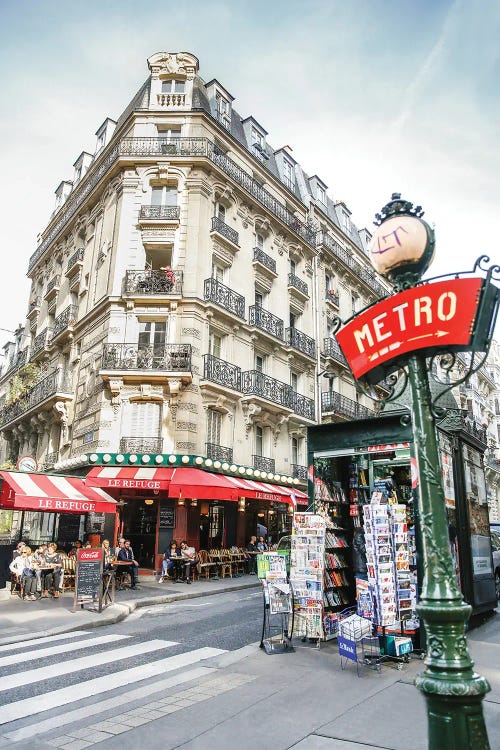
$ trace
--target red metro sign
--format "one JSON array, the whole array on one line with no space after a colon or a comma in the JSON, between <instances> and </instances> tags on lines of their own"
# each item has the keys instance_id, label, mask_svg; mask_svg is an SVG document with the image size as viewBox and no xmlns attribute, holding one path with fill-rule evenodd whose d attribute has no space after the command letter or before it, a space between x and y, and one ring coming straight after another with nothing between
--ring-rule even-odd
<instances>
[{"instance_id":1,"label":"red metro sign","mask_svg":"<svg viewBox=\"0 0 500 750\"><path fill-rule=\"evenodd\" d=\"M383 377L407 361L409 355L418 350L425 350L430 355L442 349L451 349L467 350L472 342L475 321L484 280L478 277L451 279L425 284L406 290L379 302L347 323L336 335L339 344L356 379L362 378L373 383L379 382Z\"/></svg>"}]
</instances>

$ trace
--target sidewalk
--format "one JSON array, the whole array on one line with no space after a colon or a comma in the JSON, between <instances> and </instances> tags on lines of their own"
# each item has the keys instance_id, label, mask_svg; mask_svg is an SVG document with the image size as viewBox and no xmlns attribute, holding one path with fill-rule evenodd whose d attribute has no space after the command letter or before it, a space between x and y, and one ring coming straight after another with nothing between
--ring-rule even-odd
<instances>
[{"instance_id":1,"label":"sidewalk","mask_svg":"<svg viewBox=\"0 0 500 750\"><path fill-rule=\"evenodd\" d=\"M154 576L140 576L138 590L116 591L114 605L108 607L100 613L87 607L73 612L74 592L64 592L58 600L52 598L29 601L23 601L17 596L10 596L7 589L0 592L0 646L39 637L48 636L80 629L87 629L115 623L121 621L137 608L175 601L200 597L259 586L259 580L254 576L245 575L238 578L230 578L193 581L192 585L167 583L159 584Z\"/></svg>"}]
</instances>

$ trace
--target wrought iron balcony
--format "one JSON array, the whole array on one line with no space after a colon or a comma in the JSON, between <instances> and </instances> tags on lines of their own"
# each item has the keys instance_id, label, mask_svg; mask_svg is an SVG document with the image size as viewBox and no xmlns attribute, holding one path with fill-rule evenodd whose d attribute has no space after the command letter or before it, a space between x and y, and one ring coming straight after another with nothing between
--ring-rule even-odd
<instances>
[{"instance_id":1,"label":"wrought iron balcony","mask_svg":"<svg viewBox=\"0 0 500 750\"><path fill-rule=\"evenodd\" d=\"M342 365L347 366L347 362L336 339L332 337L327 337L323 339L324 351L325 356L329 357Z\"/></svg>"},{"instance_id":2,"label":"wrought iron balcony","mask_svg":"<svg viewBox=\"0 0 500 750\"><path fill-rule=\"evenodd\" d=\"M118 159L136 158L167 155L172 157L207 158L222 170L229 177L309 245L314 248L316 241L316 233L313 227L302 222L270 193L256 180L206 138L123 138L111 147L103 150L94 161L85 175L74 189L66 202L56 214L49 231L30 258L28 268L30 272L36 264L78 211L88 196L99 182L103 179Z\"/></svg>"},{"instance_id":3,"label":"wrought iron balcony","mask_svg":"<svg viewBox=\"0 0 500 750\"><path fill-rule=\"evenodd\" d=\"M292 288L299 291L303 296L307 297L309 296L308 289L308 285L297 276L293 273L288 273L288 286Z\"/></svg>"},{"instance_id":4,"label":"wrought iron balcony","mask_svg":"<svg viewBox=\"0 0 500 750\"><path fill-rule=\"evenodd\" d=\"M41 301L39 297L37 297L29 303L29 306L27 316L30 319L38 314L40 310L41 305Z\"/></svg>"},{"instance_id":5,"label":"wrought iron balcony","mask_svg":"<svg viewBox=\"0 0 500 750\"><path fill-rule=\"evenodd\" d=\"M175 270L168 269L166 270L127 270L125 281L125 294L148 295L182 295L183 277L183 272Z\"/></svg>"},{"instance_id":6,"label":"wrought iron balcony","mask_svg":"<svg viewBox=\"0 0 500 750\"><path fill-rule=\"evenodd\" d=\"M376 415L374 411L345 396L333 391L330 391L321 393L322 413L333 412L337 415L351 419L362 419L369 418Z\"/></svg>"},{"instance_id":7,"label":"wrought iron balcony","mask_svg":"<svg viewBox=\"0 0 500 750\"><path fill-rule=\"evenodd\" d=\"M225 238L229 241L234 245L239 246L239 236L238 232L225 223L223 220L216 216L212 216L212 221L211 232L216 233Z\"/></svg>"},{"instance_id":8,"label":"wrought iron balcony","mask_svg":"<svg viewBox=\"0 0 500 750\"><path fill-rule=\"evenodd\" d=\"M119 446L120 453L132 454L137 453L162 453L163 447L163 439L160 437L122 437Z\"/></svg>"},{"instance_id":9,"label":"wrought iron balcony","mask_svg":"<svg viewBox=\"0 0 500 750\"><path fill-rule=\"evenodd\" d=\"M262 250L261 248L255 247L254 248L253 262L260 264L269 270L276 275L276 261Z\"/></svg>"},{"instance_id":10,"label":"wrought iron balcony","mask_svg":"<svg viewBox=\"0 0 500 750\"><path fill-rule=\"evenodd\" d=\"M0 426L3 426L28 412L51 397L57 394L72 394L71 380L68 374L58 371L54 371L35 384L28 395L3 408L0 412Z\"/></svg>"},{"instance_id":11,"label":"wrought iron balcony","mask_svg":"<svg viewBox=\"0 0 500 750\"><path fill-rule=\"evenodd\" d=\"M45 458L42 464L42 470L45 471L52 469L57 462L58 461L59 453L60 452L57 451L46 454Z\"/></svg>"},{"instance_id":12,"label":"wrought iron balcony","mask_svg":"<svg viewBox=\"0 0 500 750\"><path fill-rule=\"evenodd\" d=\"M171 221L178 221L180 217L180 206L168 206L146 205L141 205L139 220Z\"/></svg>"},{"instance_id":13,"label":"wrought iron balcony","mask_svg":"<svg viewBox=\"0 0 500 750\"><path fill-rule=\"evenodd\" d=\"M307 481L308 476L307 475L307 466L304 466L296 464L291 464L291 475L302 480Z\"/></svg>"},{"instance_id":14,"label":"wrought iron balcony","mask_svg":"<svg viewBox=\"0 0 500 750\"><path fill-rule=\"evenodd\" d=\"M295 413L309 420L314 421L315 419L315 409L314 400L304 396L292 390L291 403L291 407Z\"/></svg>"},{"instance_id":15,"label":"wrought iron balcony","mask_svg":"<svg viewBox=\"0 0 500 750\"><path fill-rule=\"evenodd\" d=\"M248 395L253 395L264 399L286 408L292 410L292 389L290 385L275 379L257 370L249 370L241 373L241 389L243 394Z\"/></svg>"},{"instance_id":16,"label":"wrought iron balcony","mask_svg":"<svg viewBox=\"0 0 500 750\"><path fill-rule=\"evenodd\" d=\"M131 370L142 371L187 372L191 372L191 345L185 344L145 345L136 343L104 343L101 368L105 370L127 371Z\"/></svg>"},{"instance_id":17,"label":"wrought iron balcony","mask_svg":"<svg viewBox=\"0 0 500 750\"><path fill-rule=\"evenodd\" d=\"M69 258L65 272L67 276L71 275L77 271L82 266L84 257L84 249L79 249Z\"/></svg>"},{"instance_id":18,"label":"wrought iron balcony","mask_svg":"<svg viewBox=\"0 0 500 750\"><path fill-rule=\"evenodd\" d=\"M46 328L39 334L35 337L32 348L31 353L31 357L35 356L47 346L48 346L51 340L52 336L52 329Z\"/></svg>"},{"instance_id":19,"label":"wrought iron balcony","mask_svg":"<svg viewBox=\"0 0 500 750\"><path fill-rule=\"evenodd\" d=\"M279 339L283 340L284 334L284 324L283 320L274 315L270 312L258 305L253 305L249 307L249 323L259 329L266 332Z\"/></svg>"},{"instance_id":20,"label":"wrought iron balcony","mask_svg":"<svg viewBox=\"0 0 500 750\"><path fill-rule=\"evenodd\" d=\"M327 289L325 295L326 301L332 304L336 307L338 308L339 306L339 294L330 290Z\"/></svg>"},{"instance_id":21,"label":"wrought iron balcony","mask_svg":"<svg viewBox=\"0 0 500 750\"><path fill-rule=\"evenodd\" d=\"M254 454L252 457L252 461L254 468L264 472L275 473L275 460L270 458Z\"/></svg>"},{"instance_id":22,"label":"wrought iron balcony","mask_svg":"<svg viewBox=\"0 0 500 750\"><path fill-rule=\"evenodd\" d=\"M216 444L206 442L206 454L207 458L224 462L232 463L233 459L233 449Z\"/></svg>"},{"instance_id":23,"label":"wrought iron balcony","mask_svg":"<svg viewBox=\"0 0 500 750\"><path fill-rule=\"evenodd\" d=\"M316 356L316 345L314 339L304 333L293 327L288 327L285 332L285 339L287 344L292 347L313 358Z\"/></svg>"},{"instance_id":24,"label":"wrought iron balcony","mask_svg":"<svg viewBox=\"0 0 500 750\"><path fill-rule=\"evenodd\" d=\"M378 297L383 297L387 296L388 292L376 279L374 270L363 267L347 250L342 248L325 230L317 233L316 242L317 246L322 246L326 248L348 268L351 270L356 277L367 285Z\"/></svg>"},{"instance_id":25,"label":"wrought iron balcony","mask_svg":"<svg viewBox=\"0 0 500 750\"><path fill-rule=\"evenodd\" d=\"M61 284L61 275L57 275L51 278L47 284L44 297L45 299L49 299L56 295L60 288Z\"/></svg>"},{"instance_id":26,"label":"wrought iron balcony","mask_svg":"<svg viewBox=\"0 0 500 750\"><path fill-rule=\"evenodd\" d=\"M78 309L77 305L69 305L55 320L52 335L52 341L63 332L76 323Z\"/></svg>"},{"instance_id":27,"label":"wrought iron balcony","mask_svg":"<svg viewBox=\"0 0 500 750\"><path fill-rule=\"evenodd\" d=\"M204 299L213 303L223 308L227 311L240 318L245 320L245 298L217 280L212 277L205 280L204 285Z\"/></svg>"},{"instance_id":28,"label":"wrought iron balcony","mask_svg":"<svg viewBox=\"0 0 500 750\"><path fill-rule=\"evenodd\" d=\"M204 379L234 390L241 390L241 368L225 361L210 354L205 354L203 358L204 360Z\"/></svg>"}]
</instances>

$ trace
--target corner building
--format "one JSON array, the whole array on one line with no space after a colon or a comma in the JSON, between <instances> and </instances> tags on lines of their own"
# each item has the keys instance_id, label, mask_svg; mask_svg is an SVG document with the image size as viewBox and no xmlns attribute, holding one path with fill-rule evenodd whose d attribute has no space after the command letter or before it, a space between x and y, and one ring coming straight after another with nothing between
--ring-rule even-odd
<instances>
[{"instance_id":1,"label":"corner building","mask_svg":"<svg viewBox=\"0 0 500 750\"><path fill-rule=\"evenodd\" d=\"M320 177L305 174L288 146L274 150L264 127L253 116L241 117L232 96L218 80L203 81L198 72L198 59L190 53L156 53L148 59L149 76L116 122L108 117L98 129L95 153L83 151L75 161L73 177L57 186L55 210L28 264L32 284L26 322L5 349L5 362L0 383L1 403L0 422L2 459L15 464L21 455L33 455L44 472L87 474L90 466L123 473L124 468L188 467L265 482L277 489L306 490L306 427L321 421L341 421L371 415L373 403L358 395L332 332L334 316L348 317L388 291L365 257L370 234L354 227L346 204L327 195L328 186ZM237 502L193 497L171 498L165 490L122 484L114 493L122 505L115 532L125 531L145 567L151 567L171 536L185 537L197 546L242 544L262 526L274 541L290 527L289 505L272 497L247 497L243 491ZM31 536L48 534L47 520L31 519Z\"/></svg>"}]
</instances>

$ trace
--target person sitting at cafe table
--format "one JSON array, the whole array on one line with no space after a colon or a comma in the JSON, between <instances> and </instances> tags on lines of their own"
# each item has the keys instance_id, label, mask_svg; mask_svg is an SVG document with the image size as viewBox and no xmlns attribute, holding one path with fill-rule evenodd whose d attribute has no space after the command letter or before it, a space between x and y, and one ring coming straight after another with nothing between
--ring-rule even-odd
<instances>
[{"instance_id":1,"label":"person sitting at cafe table","mask_svg":"<svg viewBox=\"0 0 500 750\"><path fill-rule=\"evenodd\" d=\"M25 544L21 553L9 565L10 570L17 578L21 582L23 590L23 598L26 600L36 600L35 594L37 585L36 573L35 573L37 564L34 559L31 548Z\"/></svg>"},{"instance_id":2,"label":"person sitting at cafe table","mask_svg":"<svg viewBox=\"0 0 500 750\"><path fill-rule=\"evenodd\" d=\"M47 552L47 544L41 544L38 548L33 554L33 558L36 564L35 574L37 579L37 590L40 591L42 590L42 572L41 568L45 567L45 560Z\"/></svg>"},{"instance_id":3,"label":"person sitting at cafe table","mask_svg":"<svg viewBox=\"0 0 500 750\"><path fill-rule=\"evenodd\" d=\"M256 575L256 556L259 552L257 545L257 537L254 535L250 537L250 540L246 547L248 557L249 565L249 571L250 575Z\"/></svg>"},{"instance_id":4,"label":"person sitting at cafe table","mask_svg":"<svg viewBox=\"0 0 500 750\"><path fill-rule=\"evenodd\" d=\"M13 550L12 559L13 561L17 557L22 554L23 548L25 547L25 543L21 541L20 541Z\"/></svg>"},{"instance_id":5,"label":"person sitting at cafe table","mask_svg":"<svg viewBox=\"0 0 500 750\"><path fill-rule=\"evenodd\" d=\"M124 540L124 546L118 551L117 560L120 562L130 562L129 566L120 566L121 569L130 574L131 580L131 589L137 589L138 571L138 562L134 559L134 555L129 540Z\"/></svg>"},{"instance_id":6,"label":"person sitting at cafe table","mask_svg":"<svg viewBox=\"0 0 500 750\"><path fill-rule=\"evenodd\" d=\"M42 570L42 587L44 596L48 596L50 589L53 593L54 598L59 598L62 574L62 558L58 552L56 543L53 542L48 544L44 565L48 570Z\"/></svg>"},{"instance_id":7,"label":"person sitting at cafe table","mask_svg":"<svg viewBox=\"0 0 500 750\"><path fill-rule=\"evenodd\" d=\"M159 579L159 583L163 582L165 578L170 578L170 571L174 570L175 564L171 558L181 556L181 551L177 544L176 540L172 540L164 553L164 557L162 563L162 570L161 575Z\"/></svg>"},{"instance_id":8,"label":"person sitting at cafe table","mask_svg":"<svg viewBox=\"0 0 500 750\"><path fill-rule=\"evenodd\" d=\"M115 554L113 549L111 548L109 540L104 539L102 543L102 547L104 556L104 570L109 570L111 567L115 559Z\"/></svg>"},{"instance_id":9,"label":"person sitting at cafe table","mask_svg":"<svg viewBox=\"0 0 500 750\"><path fill-rule=\"evenodd\" d=\"M124 547L125 539L126 538L121 537L118 539L118 543L114 550L115 552L115 557L118 558L119 551Z\"/></svg>"},{"instance_id":10,"label":"person sitting at cafe table","mask_svg":"<svg viewBox=\"0 0 500 750\"><path fill-rule=\"evenodd\" d=\"M264 536L260 536L257 542L257 548L259 552L263 552L268 550L268 546L266 542L265 543L265 538Z\"/></svg>"},{"instance_id":11,"label":"person sitting at cafe table","mask_svg":"<svg viewBox=\"0 0 500 750\"><path fill-rule=\"evenodd\" d=\"M69 557L76 557L78 549L82 549L82 543L80 540L76 540L73 546L68 554Z\"/></svg>"},{"instance_id":12,"label":"person sitting at cafe table","mask_svg":"<svg viewBox=\"0 0 500 750\"><path fill-rule=\"evenodd\" d=\"M189 547L186 541L181 541L181 557L186 560L184 567L186 583L191 584L191 580L192 570L197 567L199 561L197 557L195 547Z\"/></svg>"}]
</instances>

